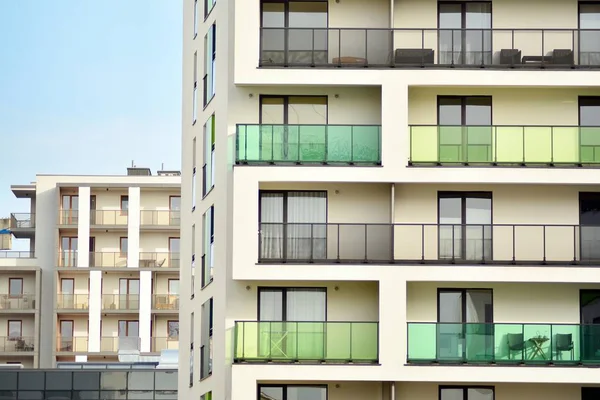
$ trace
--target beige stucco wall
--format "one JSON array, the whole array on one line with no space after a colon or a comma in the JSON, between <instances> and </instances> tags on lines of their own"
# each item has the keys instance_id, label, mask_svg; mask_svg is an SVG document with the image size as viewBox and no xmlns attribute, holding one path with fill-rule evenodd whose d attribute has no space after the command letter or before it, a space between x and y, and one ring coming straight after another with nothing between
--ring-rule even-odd
<instances>
[{"instance_id":1,"label":"beige stucco wall","mask_svg":"<svg viewBox=\"0 0 600 400\"><path fill-rule=\"evenodd\" d=\"M409 88L408 111L410 125L437 125L437 96L492 96L492 125L578 125L579 119L578 96L596 96L600 91L592 89L569 89L547 88L543 89L525 88L439 88L415 87Z\"/></svg>"},{"instance_id":2,"label":"beige stucco wall","mask_svg":"<svg viewBox=\"0 0 600 400\"><path fill-rule=\"evenodd\" d=\"M179 237L179 233L167 232L168 233L160 232L145 232L140 234L140 252L152 252L165 253L169 251L169 238L174 237Z\"/></svg>"},{"instance_id":3,"label":"beige stucco wall","mask_svg":"<svg viewBox=\"0 0 600 400\"><path fill-rule=\"evenodd\" d=\"M493 310L494 322L503 323L555 323L576 324L580 323L580 301L579 297L581 289L600 289L600 285L547 284L539 283L526 284L459 282L449 283L439 282L408 282L407 287L407 322L437 322L437 288L462 288L493 289Z\"/></svg>"},{"instance_id":4,"label":"beige stucco wall","mask_svg":"<svg viewBox=\"0 0 600 400\"><path fill-rule=\"evenodd\" d=\"M9 278L19 278L23 279L23 294L35 294L35 275L30 273L26 273L20 272L14 271L16 272L5 272L0 273L0 294L9 294Z\"/></svg>"},{"instance_id":5,"label":"beige stucco wall","mask_svg":"<svg viewBox=\"0 0 600 400\"><path fill-rule=\"evenodd\" d=\"M60 272L56 281L56 285L57 291L56 293L61 294L61 279L74 279L74 294L88 294L89 290L88 291L89 281L89 275L85 274L68 273Z\"/></svg>"},{"instance_id":6,"label":"beige stucco wall","mask_svg":"<svg viewBox=\"0 0 600 400\"><path fill-rule=\"evenodd\" d=\"M13 315L4 315L0 316L0 337L8 337L8 321L22 321L22 336L27 337L34 337L35 333L34 322L34 315L20 315L17 314Z\"/></svg>"},{"instance_id":7,"label":"beige stucco wall","mask_svg":"<svg viewBox=\"0 0 600 400\"><path fill-rule=\"evenodd\" d=\"M169 210L170 204L170 196L178 196L180 195L178 191L169 190L154 190L145 188L141 190L140 205L140 210Z\"/></svg>"},{"instance_id":8,"label":"beige stucco wall","mask_svg":"<svg viewBox=\"0 0 600 400\"><path fill-rule=\"evenodd\" d=\"M491 386L495 386L495 400L575 400L581 398L581 387L577 385L539 384L499 384L495 385L491 384ZM396 400L439 400L439 388L438 384L430 383L424 383L400 382L396 384L397 390ZM449 385L460 385L454 382ZM489 386L484 384L483 386Z\"/></svg>"}]
</instances>

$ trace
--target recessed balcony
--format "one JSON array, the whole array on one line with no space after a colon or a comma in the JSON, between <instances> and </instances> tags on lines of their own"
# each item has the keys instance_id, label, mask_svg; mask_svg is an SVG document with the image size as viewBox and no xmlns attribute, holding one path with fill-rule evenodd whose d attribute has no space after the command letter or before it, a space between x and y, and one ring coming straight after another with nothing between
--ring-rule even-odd
<instances>
[{"instance_id":1,"label":"recessed balcony","mask_svg":"<svg viewBox=\"0 0 600 400\"><path fill-rule=\"evenodd\" d=\"M600 325L562 324L522 323L432 323L410 322L408 326L408 352L407 361L411 363L500 364L528 364L533 365L556 364L569 364L600 365L600 356L598 344L600 337Z\"/></svg>"},{"instance_id":2,"label":"recessed balcony","mask_svg":"<svg viewBox=\"0 0 600 400\"><path fill-rule=\"evenodd\" d=\"M181 215L179 210L141 210L140 219L140 226L144 228L168 228L179 229L181 221Z\"/></svg>"},{"instance_id":3,"label":"recessed balcony","mask_svg":"<svg viewBox=\"0 0 600 400\"><path fill-rule=\"evenodd\" d=\"M90 227L101 227L101 228L109 226L114 227L126 227L128 224L128 210L90 210Z\"/></svg>"},{"instance_id":4,"label":"recessed balcony","mask_svg":"<svg viewBox=\"0 0 600 400\"><path fill-rule=\"evenodd\" d=\"M288 125L245 124L237 126L236 145L236 164L306 164L359 165L381 165L381 126L373 125Z\"/></svg>"},{"instance_id":5,"label":"recessed balcony","mask_svg":"<svg viewBox=\"0 0 600 400\"><path fill-rule=\"evenodd\" d=\"M35 256L34 252L28 251L0 251L0 259L5 259L26 258L34 258Z\"/></svg>"},{"instance_id":6,"label":"recessed balcony","mask_svg":"<svg viewBox=\"0 0 600 400\"><path fill-rule=\"evenodd\" d=\"M4 294L0 294L0 313L5 312L23 311L27 310L31 311L35 310L36 303L35 299L37 297L33 294L24 294L16 295Z\"/></svg>"},{"instance_id":7,"label":"recessed balcony","mask_svg":"<svg viewBox=\"0 0 600 400\"><path fill-rule=\"evenodd\" d=\"M179 268L180 264L180 252L140 252L139 259L141 269L142 268L162 268L175 269Z\"/></svg>"},{"instance_id":8,"label":"recessed balcony","mask_svg":"<svg viewBox=\"0 0 600 400\"><path fill-rule=\"evenodd\" d=\"M494 68L505 69L526 68L541 69L550 68L569 69L573 68L590 69L600 68L600 48L597 44L600 30L593 29L522 28L514 29L510 27L494 28L487 28L370 28L329 28L261 27L261 34L259 67L268 67L409 68ZM491 18L490 14L483 18L490 25ZM478 13L470 13L471 18ZM456 18L462 18L459 12Z\"/></svg>"},{"instance_id":9,"label":"recessed balcony","mask_svg":"<svg viewBox=\"0 0 600 400\"><path fill-rule=\"evenodd\" d=\"M152 294L152 310L155 312L171 312L179 310L179 295L175 294Z\"/></svg>"},{"instance_id":10,"label":"recessed balcony","mask_svg":"<svg viewBox=\"0 0 600 400\"><path fill-rule=\"evenodd\" d=\"M12 233L16 238L30 239L35 237L35 214L31 213L11 213L9 226Z\"/></svg>"},{"instance_id":11,"label":"recessed balcony","mask_svg":"<svg viewBox=\"0 0 600 400\"><path fill-rule=\"evenodd\" d=\"M163 350L179 350L179 341L178 337L151 337L151 352L160 352Z\"/></svg>"},{"instance_id":12,"label":"recessed balcony","mask_svg":"<svg viewBox=\"0 0 600 400\"><path fill-rule=\"evenodd\" d=\"M35 350L33 337L15 336L5 336L0 338L0 353L13 353L34 352Z\"/></svg>"},{"instance_id":13,"label":"recessed balcony","mask_svg":"<svg viewBox=\"0 0 600 400\"><path fill-rule=\"evenodd\" d=\"M600 127L566 126L458 126L412 125L410 129L410 165L439 165L464 166L473 165L496 166L574 166L596 167L600 166Z\"/></svg>"},{"instance_id":14,"label":"recessed balcony","mask_svg":"<svg viewBox=\"0 0 600 400\"><path fill-rule=\"evenodd\" d=\"M274 322L238 321L235 325L235 335L234 354L235 362L298 362L302 361L328 363L361 363L370 364L378 362L378 322Z\"/></svg>"},{"instance_id":15,"label":"recessed balcony","mask_svg":"<svg viewBox=\"0 0 600 400\"><path fill-rule=\"evenodd\" d=\"M600 262L600 242L597 238L600 231L599 226L573 225L494 224L479 225L473 224L419 224L301 223L261 223L259 235L259 263L338 263L355 264L362 263L395 264L496 264L505 265L516 264L595 265Z\"/></svg>"},{"instance_id":16,"label":"recessed balcony","mask_svg":"<svg viewBox=\"0 0 600 400\"><path fill-rule=\"evenodd\" d=\"M102 308L103 312L108 312L112 311L117 312L124 312L135 311L139 310L140 300L139 294L102 294Z\"/></svg>"},{"instance_id":17,"label":"recessed balcony","mask_svg":"<svg viewBox=\"0 0 600 400\"><path fill-rule=\"evenodd\" d=\"M82 311L87 312L89 308L89 294L57 294L57 302L56 309L63 311Z\"/></svg>"}]
</instances>

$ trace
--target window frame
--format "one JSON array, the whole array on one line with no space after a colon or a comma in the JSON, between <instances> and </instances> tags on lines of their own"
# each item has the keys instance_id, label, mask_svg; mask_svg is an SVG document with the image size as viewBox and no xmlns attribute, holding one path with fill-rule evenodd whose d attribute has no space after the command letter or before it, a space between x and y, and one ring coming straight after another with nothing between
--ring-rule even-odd
<instances>
[{"instance_id":1,"label":"window frame","mask_svg":"<svg viewBox=\"0 0 600 400\"><path fill-rule=\"evenodd\" d=\"M259 125L263 123L262 119L263 103L263 99L282 99L283 115L283 124L285 125L289 124L289 115L288 111L290 102L290 98L317 98L325 100L326 113L325 118L325 124L329 124L329 96L327 95L265 95L260 94L259 99Z\"/></svg>"},{"instance_id":2,"label":"window frame","mask_svg":"<svg viewBox=\"0 0 600 400\"><path fill-rule=\"evenodd\" d=\"M217 2L217 0L204 0L204 22L209 17ZM212 3L209 8L209 2L213 2Z\"/></svg>"},{"instance_id":3,"label":"window frame","mask_svg":"<svg viewBox=\"0 0 600 400\"><path fill-rule=\"evenodd\" d=\"M22 298L24 294L24 283L23 278L15 277L10 277L9 280L9 298ZM12 294L11 290L13 281L20 281L20 293L15 295Z\"/></svg>"},{"instance_id":4,"label":"window frame","mask_svg":"<svg viewBox=\"0 0 600 400\"><path fill-rule=\"evenodd\" d=\"M193 15L194 13L193 20L193 39L197 39L196 38L198 34L198 0L192 0L194 1L193 8Z\"/></svg>"},{"instance_id":5,"label":"window frame","mask_svg":"<svg viewBox=\"0 0 600 400\"><path fill-rule=\"evenodd\" d=\"M211 205L207 210L203 216L203 244L202 267L201 288L202 290L214 281L214 267L213 263L214 259L214 243L215 239L214 230L214 222L215 218L214 205Z\"/></svg>"},{"instance_id":6,"label":"window frame","mask_svg":"<svg viewBox=\"0 0 600 400\"><path fill-rule=\"evenodd\" d=\"M21 320L8 320L7 323L7 340L12 341L14 341L21 340L23 336L23 321ZM10 331L11 333L11 323L18 323L19 325L19 335L17 336L11 336Z\"/></svg>"},{"instance_id":7,"label":"window frame","mask_svg":"<svg viewBox=\"0 0 600 400\"><path fill-rule=\"evenodd\" d=\"M128 209L129 204L129 200L128 195L121 195L120 198L120 215L122 216L126 216L128 215L129 207Z\"/></svg>"},{"instance_id":8,"label":"window frame","mask_svg":"<svg viewBox=\"0 0 600 400\"><path fill-rule=\"evenodd\" d=\"M287 315L286 311L287 305L287 292L294 290L305 290L316 291L325 293L325 321L328 321L328 292L327 287L290 287L268 286L259 286L257 289L257 320L260 322L295 322L293 321L287 321ZM282 292L282 321L275 321L261 320L260 312L261 308L261 292Z\"/></svg>"},{"instance_id":9,"label":"window frame","mask_svg":"<svg viewBox=\"0 0 600 400\"><path fill-rule=\"evenodd\" d=\"M494 103L492 95L438 95L436 99L436 124L439 126L469 126L466 123L467 114L466 116L467 103L469 99L489 99L490 117L490 126L494 126ZM441 125L440 120L440 103L444 100L460 100L461 114L461 125L446 125L448 124Z\"/></svg>"},{"instance_id":10,"label":"window frame","mask_svg":"<svg viewBox=\"0 0 600 400\"><path fill-rule=\"evenodd\" d=\"M206 379L212 375L212 365L213 359L212 355L213 339L214 309L214 299L211 297L201 305L201 329L200 358L200 380ZM204 371L204 361L205 357L208 357L207 362L208 371ZM209 326L204 326L206 322ZM208 334L206 338L204 334Z\"/></svg>"},{"instance_id":11,"label":"window frame","mask_svg":"<svg viewBox=\"0 0 600 400\"><path fill-rule=\"evenodd\" d=\"M257 399L260 399L261 392L261 388L265 387L268 388L282 388L282 399L287 400L288 396L287 389L291 387L293 388L298 387L309 387L320 388L325 389L325 400L329 399L329 385L325 384L320 385L318 384L257 384Z\"/></svg>"},{"instance_id":12,"label":"window frame","mask_svg":"<svg viewBox=\"0 0 600 400\"><path fill-rule=\"evenodd\" d=\"M167 340L174 341L178 341L179 339L179 320L167 320L167 326L166 324L167 332ZM170 334L170 324L173 323L177 323L177 335L176 337L172 337Z\"/></svg>"},{"instance_id":13,"label":"window frame","mask_svg":"<svg viewBox=\"0 0 600 400\"><path fill-rule=\"evenodd\" d=\"M202 198L204 199L211 191L215 187L214 170L214 160L216 144L216 118L214 112L207 120L203 126L203 144L204 148L202 172ZM210 185L206 183L210 181Z\"/></svg>"},{"instance_id":14,"label":"window frame","mask_svg":"<svg viewBox=\"0 0 600 400\"><path fill-rule=\"evenodd\" d=\"M442 400L442 391L445 389L463 389L463 400L469 400L468 395L468 389L490 389L492 392L492 400L495 400L495 386L481 385L467 385L469 386L461 385L438 385L438 400Z\"/></svg>"},{"instance_id":15,"label":"window frame","mask_svg":"<svg viewBox=\"0 0 600 400\"><path fill-rule=\"evenodd\" d=\"M205 109L215 96L216 92L215 87L216 85L214 76L215 76L216 46L216 23L213 23L209 28L204 38L204 64L203 87L203 105Z\"/></svg>"},{"instance_id":16,"label":"window frame","mask_svg":"<svg viewBox=\"0 0 600 400\"><path fill-rule=\"evenodd\" d=\"M127 257L128 251L128 237L120 237L119 240L120 257ZM125 246L122 245L125 240ZM123 248L125 247L125 251L123 251Z\"/></svg>"}]
</instances>

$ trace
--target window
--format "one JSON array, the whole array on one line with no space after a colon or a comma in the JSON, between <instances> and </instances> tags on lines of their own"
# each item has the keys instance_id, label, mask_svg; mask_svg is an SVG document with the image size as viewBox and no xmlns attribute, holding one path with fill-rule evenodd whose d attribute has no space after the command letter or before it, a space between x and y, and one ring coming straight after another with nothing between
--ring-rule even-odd
<instances>
[{"instance_id":1,"label":"window","mask_svg":"<svg viewBox=\"0 0 600 400\"><path fill-rule=\"evenodd\" d=\"M438 253L440 259L492 260L492 192L438 192L438 199L439 236Z\"/></svg>"},{"instance_id":2,"label":"window","mask_svg":"<svg viewBox=\"0 0 600 400\"><path fill-rule=\"evenodd\" d=\"M195 223L192 227L192 233L191 237L192 241L192 254L191 275L191 298L193 298L195 294L195 258L196 260L195 252L196 230Z\"/></svg>"},{"instance_id":3,"label":"window","mask_svg":"<svg viewBox=\"0 0 600 400\"><path fill-rule=\"evenodd\" d=\"M313 322L326 321L326 311L327 295L326 288L279 288L261 287L258 292L259 300L258 314L259 321L290 321L295 322L306 321Z\"/></svg>"},{"instance_id":4,"label":"window","mask_svg":"<svg viewBox=\"0 0 600 400\"><path fill-rule=\"evenodd\" d=\"M215 116L213 113L204 126L203 131L204 145L203 180L203 196L206 196L214 186L215 148Z\"/></svg>"},{"instance_id":5,"label":"window","mask_svg":"<svg viewBox=\"0 0 600 400\"><path fill-rule=\"evenodd\" d=\"M179 321L167 321L168 333L168 339L178 340L179 336Z\"/></svg>"},{"instance_id":6,"label":"window","mask_svg":"<svg viewBox=\"0 0 600 400\"><path fill-rule=\"evenodd\" d=\"M192 125L196 123L197 119L198 101L197 103L198 91L198 82L197 75L198 75L197 71L198 67L197 56L197 52L194 53L193 62L193 78L194 76L193 83L194 81L193 87L192 118Z\"/></svg>"},{"instance_id":7,"label":"window","mask_svg":"<svg viewBox=\"0 0 600 400\"><path fill-rule=\"evenodd\" d=\"M439 391L439 400L494 400L494 387L468 387L440 386Z\"/></svg>"},{"instance_id":8,"label":"window","mask_svg":"<svg viewBox=\"0 0 600 400\"><path fill-rule=\"evenodd\" d=\"M201 374L200 379L205 378L212 374L212 364L213 322L213 299L211 298L202 305L201 312L201 339L200 358Z\"/></svg>"},{"instance_id":9,"label":"window","mask_svg":"<svg viewBox=\"0 0 600 400\"><path fill-rule=\"evenodd\" d=\"M128 196L121 196L120 203L121 216L122 215L127 215L128 209Z\"/></svg>"},{"instance_id":10,"label":"window","mask_svg":"<svg viewBox=\"0 0 600 400\"><path fill-rule=\"evenodd\" d=\"M213 8L216 3L217 0L204 0L205 19L209 15Z\"/></svg>"},{"instance_id":11,"label":"window","mask_svg":"<svg viewBox=\"0 0 600 400\"><path fill-rule=\"evenodd\" d=\"M193 386L194 370L194 329L195 323L194 318L194 314L192 311L190 318L190 356L190 384L189 382L190 387Z\"/></svg>"},{"instance_id":12,"label":"window","mask_svg":"<svg viewBox=\"0 0 600 400\"><path fill-rule=\"evenodd\" d=\"M61 237L61 261L60 259L61 266L68 267L77 267L77 261L78 237Z\"/></svg>"},{"instance_id":13,"label":"window","mask_svg":"<svg viewBox=\"0 0 600 400\"><path fill-rule=\"evenodd\" d=\"M212 400L212 392L209 392L201 396L201 400Z\"/></svg>"},{"instance_id":14,"label":"window","mask_svg":"<svg viewBox=\"0 0 600 400\"><path fill-rule=\"evenodd\" d=\"M193 13L194 33L194 39L197 35L198 31L198 0L193 0L194 2L193 9Z\"/></svg>"},{"instance_id":15,"label":"window","mask_svg":"<svg viewBox=\"0 0 600 400\"><path fill-rule=\"evenodd\" d=\"M328 100L327 96L278 96L264 95L260 97L260 105L259 124L291 124L324 125L328 123Z\"/></svg>"},{"instance_id":16,"label":"window","mask_svg":"<svg viewBox=\"0 0 600 400\"><path fill-rule=\"evenodd\" d=\"M327 400L327 385L258 385L259 399L282 400L302 399L303 400Z\"/></svg>"},{"instance_id":17,"label":"window","mask_svg":"<svg viewBox=\"0 0 600 400\"><path fill-rule=\"evenodd\" d=\"M216 25L212 24L205 38L204 48L205 54L205 71L203 80L204 90L204 107L208 104L215 95L215 70L216 48Z\"/></svg>"},{"instance_id":18,"label":"window","mask_svg":"<svg viewBox=\"0 0 600 400\"><path fill-rule=\"evenodd\" d=\"M207 212L203 215L203 227L204 237L202 263L202 287L204 287L213 281L214 254L214 206L211 206Z\"/></svg>"},{"instance_id":19,"label":"window","mask_svg":"<svg viewBox=\"0 0 600 400\"><path fill-rule=\"evenodd\" d=\"M196 205L196 179L197 175L196 172L196 168L194 168L193 171L191 186L192 202L192 213L195 209Z\"/></svg>"},{"instance_id":20,"label":"window","mask_svg":"<svg viewBox=\"0 0 600 400\"><path fill-rule=\"evenodd\" d=\"M126 256L128 251L128 238L126 237L121 237L120 240L120 252L122 257Z\"/></svg>"},{"instance_id":21,"label":"window","mask_svg":"<svg viewBox=\"0 0 600 400\"><path fill-rule=\"evenodd\" d=\"M492 96L438 96L438 105L439 145L438 153L439 161L460 163L477 162L488 163L493 161L492 130Z\"/></svg>"},{"instance_id":22,"label":"window","mask_svg":"<svg viewBox=\"0 0 600 400\"><path fill-rule=\"evenodd\" d=\"M179 295L179 279L169 279L168 282L168 287L169 295Z\"/></svg>"},{"instance_id":23,"label":"window","mask_svg":"<svg viewBox=\"0 0 600 400\"><path fill-rule=\"evenodd\" d=\"M7 331L8 329L7 335L8 333L9 340L16 340L21 338L22 336L22 321L18 320L9 320L8 322Z\"/></svg>"},{"instance_id":24,"label":"window","mask_svg":"<svg viewBox=\"0 0 600 400\"><path fill-rule=\"evenodd\" d=\"M180 264L180 238L171 237L169 240L169 266L172 268L179 268Z\"/></svg>"},{"instance_id":25,"label":"window","mask_svg":"<svg viewBox=\"0 0 600 400\"><path fill-rule=\"evenodd\" d=\"M130 337L139 338L139 321L135 320L118 320L118 337Z\"/></svg>"},{"instance_id":26,"label":"window","mask_svg":"<svg viewBox=\"0 0 600 400\"><path fill-rule=\"evenodd\" d=\"M21 278L9 278L9 296L12 297L21 297L23 294L23 279Z\"/></svg>"}]
</instances>

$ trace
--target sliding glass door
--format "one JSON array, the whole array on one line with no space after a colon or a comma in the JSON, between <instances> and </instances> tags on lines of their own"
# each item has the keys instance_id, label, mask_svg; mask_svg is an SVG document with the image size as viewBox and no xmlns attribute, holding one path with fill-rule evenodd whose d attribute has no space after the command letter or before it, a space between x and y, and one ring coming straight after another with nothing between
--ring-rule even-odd
<instances>
[{"instance_id":1,"label":"sliding glass door","mask_svg":"<svg viewBox=\"0 0 600 400\"><path fill-rule=\"evenodd\" d=\"M313 359L317 360L325 358L325 327L322 322L326 322L326 288L259 288L259 315L260 327L259 348L260 356L275 359Z\"/></svg>"},{"instance_id":2,"label":"sliding glass door","mask_svg":"<svg viewBox=\"0 0 600 400\"><path fill-rule=\"evenodd\" d=\"M438 192L439 241L438 250L439 259L451 259L460 260L483 261L492 259L492 194L487 192Z\"/></svg>"},{"instance_id":3,"label":"sliding glass door","mask_svg":"<svg viewBox=\"0 0 600 400\"><path fill-rule=\"evenodd\" d=\"M307 192L287 192L261 191L260 196L260 259L300 261L323 260L327 259L326 235L327 231L327 199L326 192L315 191Z\"/></svg>"},{"instance_id":4,"label":"sliding glass door","mask_svg":"<svg viewBox=\"0 0 600 400\"><path fill-rule=\"evenodd\" d=\"M492 63L492 2L476 2L472 1L466 2L440 1L438 7L439 17L439 64L476 65L488 65Z\"/></svg>"},{"instance_id":5,"label":"sliding glass door","mask_svg":"<svg viewBox=\"0 0 600 400\"><path fill-rule=\"evenodd\" d=\"M579 37L579 65L600 65L600 3L595 2L579 1L579 26L580 30Z\"/></svg>"},{"instance_id":6,"label":"sliding glass door","mask_svg":"<svg viewBox=\"0 0 600 400\"><path fill-rule=\"evenodd\" d=\"M600 261L600 193L591 192L587 193L582 192L579 196L580 200L580 259L583 261Z\"/></svg>"},{"instance_id":7,"label":"sliding glass door","mask_svg":"<svg viewBox=\"0 0 600 400\"><path fill-rule=\"evenodd\" d=\"M438 316L437 359L446 361L473 360L489 361L493 359L494 351L493 329L492 325L493 321L492 290L486 289L439 289L438 294Z\"/></svg>"}]
</instances>

